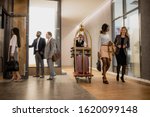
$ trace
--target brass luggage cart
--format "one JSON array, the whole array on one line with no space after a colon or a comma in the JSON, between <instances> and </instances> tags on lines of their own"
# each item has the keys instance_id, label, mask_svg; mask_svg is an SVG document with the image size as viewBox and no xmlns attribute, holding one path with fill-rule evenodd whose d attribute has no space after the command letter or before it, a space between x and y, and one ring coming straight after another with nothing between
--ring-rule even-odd
<instances>
[{"instance_id":1,"label":"brass luggage cart","mask_svg":"<svg viewBox=\"0 0 150 117\"><path fill-rule=\"evenodd\" d=\"M79 29L79 31L78 29L75 35L73 48L72 46L71 51L71 56L74 60L74 73L73 73L77 83L79 82L79 79L85 77L88 82L91 83L91 78L93 77L92 70L92 39L89 33L83 26L82 24ZM86 45L82 47L77 47L76 42L76 41L78 37L78 35L82 35L81 34L84 36L84 40L86 43Z\"/></svg>"}]
</instances>

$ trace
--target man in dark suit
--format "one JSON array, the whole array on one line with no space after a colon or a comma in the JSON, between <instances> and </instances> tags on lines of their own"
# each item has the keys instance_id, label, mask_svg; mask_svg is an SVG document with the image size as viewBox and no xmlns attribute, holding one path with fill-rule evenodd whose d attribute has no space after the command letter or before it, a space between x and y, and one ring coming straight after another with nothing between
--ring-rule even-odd
<instances>
[{"instance_id":1,"label":"man in dark suit","mask_svg":"<svg viewBox=\"0 0 150 117\"><path fill-rule=\"evenodd\" d=\"M44 78L44 60L43 62L44 57L44 53L46 42L44 38L41 38L41 32L39 31L37 31L36 36L37 38L33 41L32 45L29 45L29 48L34 47L34 52L36 64L36 75L33 76L36 77ZM41 76L39 76L39 70L41 64Z\"/></svg>"}]
</instances>

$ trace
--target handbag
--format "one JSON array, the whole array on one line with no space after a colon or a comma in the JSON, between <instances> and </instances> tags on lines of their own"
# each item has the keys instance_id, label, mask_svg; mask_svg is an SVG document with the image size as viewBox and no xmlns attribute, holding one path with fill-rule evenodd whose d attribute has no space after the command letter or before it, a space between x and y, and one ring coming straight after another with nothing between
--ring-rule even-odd
<instances>
[{"instance_id":1,"label":"handbag","mask_svg":"<svg viewBox=\"0 0 150 117\"><path fill-rule=\"evenodd\" d=\"M6 64L6 69L8 72L13 71L19 71L19 65L18 61L17 61L13 59L14 60L9 60Z\"/></svg>"},{"instance_id":2,"label":"handbag","mask_svg":"<svg viewBox=\"0 0 150 117\"><path fill-rule=\"evenodd\" d=\"M96 65L98 71L101 71L101 62L98 58Z\"/></svg>"}]
</instances>

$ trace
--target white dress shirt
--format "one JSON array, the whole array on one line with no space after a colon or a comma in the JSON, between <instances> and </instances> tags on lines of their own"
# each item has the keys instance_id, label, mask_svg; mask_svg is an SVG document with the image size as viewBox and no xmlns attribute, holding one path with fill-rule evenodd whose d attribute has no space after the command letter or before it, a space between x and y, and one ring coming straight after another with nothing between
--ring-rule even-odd
<instances>
[{"instance_id":1,"label":"white dress shirt","mask_svg":"<svg viewBox=\"0 0 150 117\"><path fill-rule=\"evenodd\" d=\"M37 40L36 50L38 51L38 47L40 39L40 36Z\"/></svg>"}]
</instances>

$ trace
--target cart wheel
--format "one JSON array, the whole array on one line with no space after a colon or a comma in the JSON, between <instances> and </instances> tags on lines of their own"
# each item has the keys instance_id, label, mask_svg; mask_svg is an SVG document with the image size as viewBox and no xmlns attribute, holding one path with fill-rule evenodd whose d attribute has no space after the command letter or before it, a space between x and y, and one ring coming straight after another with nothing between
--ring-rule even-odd
<instances>
[{"instance_id":1,"label":"cart wheel","mask_svg":"<svg viewBox=\"0 0 150 117\"><path fill-rule=\"evenodd\" d=\"M79 78L76 77L76 82L79 83Z\"/></svg>"},{"instance_id":2,"label":"cart wheel","mask_svg":"<svg viewBox=\"0 0 150 117\"><path fill-rule=\"evenodd\" d=\"M88 81L89 79L89 83L91 83L91 78L89 76Z\"/></svg>"}]
</instances>

